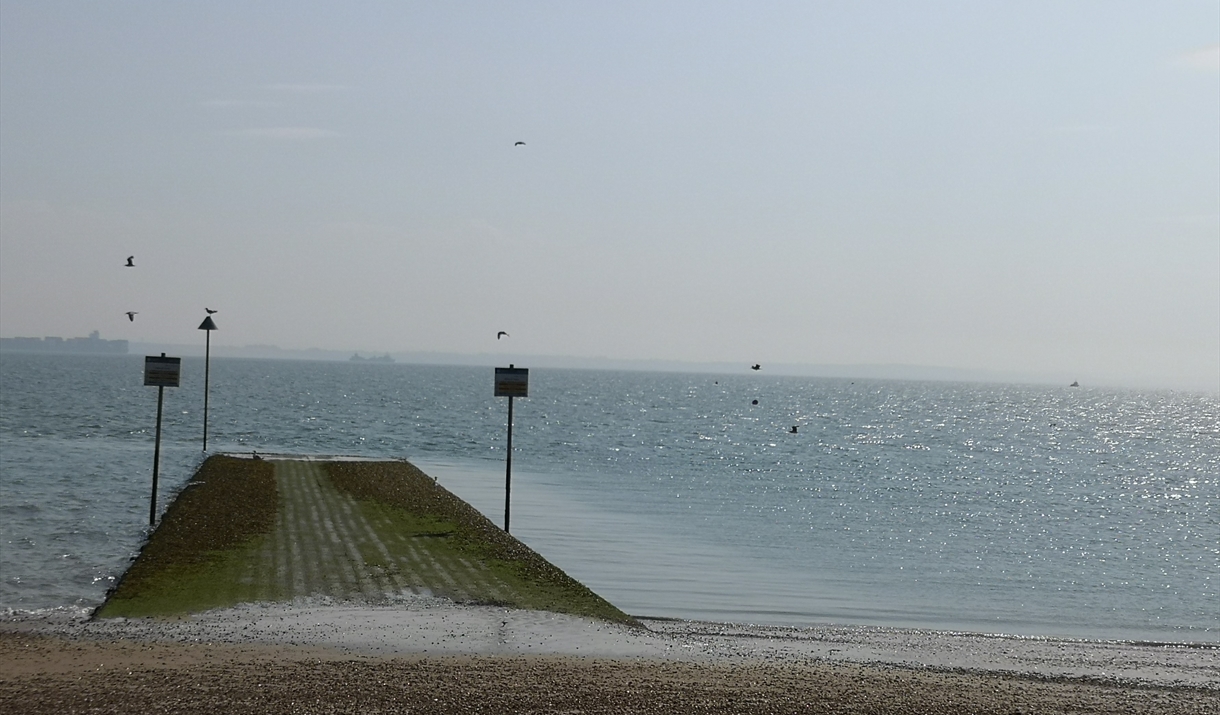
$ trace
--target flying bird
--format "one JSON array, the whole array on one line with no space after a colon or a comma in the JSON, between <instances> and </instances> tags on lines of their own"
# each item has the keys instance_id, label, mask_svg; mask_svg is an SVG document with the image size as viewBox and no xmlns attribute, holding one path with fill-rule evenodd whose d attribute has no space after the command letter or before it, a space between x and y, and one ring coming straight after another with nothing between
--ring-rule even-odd
<instances>
[{"instance_id":1,"label":"flying bird","mask_svg":"<svg viewBox=\"0 0 1220 715\"><path fill-rule=\"evenodd\" d=\"M218 312L219 311L211 309L205 307L205 310L207 314L214 314Z\"/></svg>"},{"instance_id":2,"label":"flying bird","mask_svg":"<svg viewBox=\"0 0 1220 715\"><path fill-rule=\"evenodd\" d=\"M131 322L134 322L134 318L138 313L139 312L133 311L127 311L126 314Z\"/></svg>"},{"instance_id":3,"label":"flying bird","mask_svg":"<svg viewBox=\"0 0 1220 715\"><path fill-rule=\"evenodd\" d=\"M126 267L135 267L134 262L134 256L128 256L126 260Z\"/></svg>"},{"instance_id":4,"label":"flying bird","mask_svg":"<svg viewBox=\"0 0 1220 715\"><path fill-rule=\"evenodd\" d=\"M515 142L514 146L522 146L526 145L526 143L522 141L518 141L516 142Z\"/></svg>"},{"instance_id":5,"label":"flying bird","mask_svg":"<svg viewBox=\"0 0 1220 715\"><path fill-rule=\"evenodd\" d=\"M751 366L751 369L757 371L761 369L761 368L760 364L755 364Z\"/></svg>"},{"instance_id":6,"label":"flying bird","mask_svg":"<svg viewBox=\"0 0 1220 715\"><path fill-rule=\"evenodd\" d=\"M499 331L497 334L497 340L501 339L503 337L509 337L508 333L504 331Z\"/></svg>"}]
</instances>

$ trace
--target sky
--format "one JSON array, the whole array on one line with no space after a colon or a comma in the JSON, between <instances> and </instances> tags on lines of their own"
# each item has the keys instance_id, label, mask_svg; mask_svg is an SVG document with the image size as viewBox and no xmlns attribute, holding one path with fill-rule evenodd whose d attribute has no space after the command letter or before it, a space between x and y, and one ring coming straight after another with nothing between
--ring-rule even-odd
<instances>
[{"instance_id":1,"label":"sky","mask_svg":"<svg viewBox=\"0 0 1220 715\"><path fill-rule=\"evenodd\" d=\"M360 351L493 352L620 359L850 365L901 364L1074 377L1092 383L1220 390L1220 2L359 2L72 2L0 0L0 335L59 335L194 344L205 307L217 309L214 343Z\"/></svg>"}]
</instances>

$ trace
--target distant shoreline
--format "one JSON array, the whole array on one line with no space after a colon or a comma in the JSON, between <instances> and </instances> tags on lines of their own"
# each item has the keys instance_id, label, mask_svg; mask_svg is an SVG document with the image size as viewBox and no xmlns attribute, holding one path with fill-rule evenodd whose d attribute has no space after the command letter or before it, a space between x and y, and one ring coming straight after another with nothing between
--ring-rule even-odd
<instances>
[{"instance_id":1,"label":"distant shoreline","mask_svg":"<svg viewBox=\"0 0 1220 715\"><path fill-rule=\"evenodd\" d=\"M123 355L128 354L129 340L111 340L101 339L99 331L94 330L88 337L61 338L57 336L39 337L22 337L0 338L0 351L39 354L90 354Z\"/></svg>"},{"instance_id":2,"label":"distant shoreline","mask_svg":"<svg viewBox=\"0 0 1220 715\"><path fill-rule=\"evenodd\" d=\"M1065 374L1061 376L982 371L944 367L909 365L828 365L778 363L766 365L761 372L751 372L745 364L720 362L694 362L483 353L476 354L375 351L382 359L352 361L352 351L312 349L285 349L267 345L227 346L213 344L211 358L330 362L467 367L497 367L513 363L537 369L558 369L785 377L843 380L970 383L975 384L1008 384L1067 388L1079 381L1080 387L1144 391L1172 391L1216 395L1220 394L1220 384L1184 383L1153 379L1131 382L1100 379L1096 381ZM202 358L205 353L203 345L130 342L127 355L155 355L163 352L181 357ZM47 355L56 354L99 355L103 354L65 351L31 351L0 348L4 354Z\"/></svg>"}]
</instances>

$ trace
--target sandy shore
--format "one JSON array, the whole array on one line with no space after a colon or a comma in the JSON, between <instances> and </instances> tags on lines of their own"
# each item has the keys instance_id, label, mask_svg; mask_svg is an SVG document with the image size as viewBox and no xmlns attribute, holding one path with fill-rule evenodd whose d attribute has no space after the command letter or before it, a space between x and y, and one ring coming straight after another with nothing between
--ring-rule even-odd
<instances>
[{"instance_id":1,"label":"sandy shore","mask_svg":"<svg viewBox=\"0 0 1220 715\"><path fill-rule=\"evenodd\" d=\"M334 712L777 713L796 712L863 713L1220 712L1220 648L1016 638L888 629L828 627L794 629L673 621L647 621L644 629L543 612L455 604L444 600L417 597L382 606L314 601L287 605L251 605L167 621L147 619L85 621L60 617L10 619L0 626L0 711L40 713L105 712Z\"/></svg>"}]
</instances>

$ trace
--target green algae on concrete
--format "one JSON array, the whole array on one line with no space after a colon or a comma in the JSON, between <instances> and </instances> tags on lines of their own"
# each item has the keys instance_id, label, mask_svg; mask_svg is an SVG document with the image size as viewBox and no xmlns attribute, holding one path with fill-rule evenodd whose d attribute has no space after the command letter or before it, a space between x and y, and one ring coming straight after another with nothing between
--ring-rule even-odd
<instances>
[{"instance_id":1,"label":"green algae on concrete","mask_svg":"<svg viewBox=\"0 0 1220 715\"><path fill-rule=\"evenodd\" d=\"M234 605L246 595L235 588L244 561L252 547L273 529L277 510L278 492L274 466L269 462L215 455L207 459L169 507L143 549L95 615L100 617L173 614Z\"/></svg>"},{"instance_id":2,"label":"green algae on concrete","mask_svg":"<svg viewBox=\"0 0 1220 715\"><path fill-rule=\"evenodd\" d=\"M325 462L290 460L266 461L217 456L207 460L167 512L141 553L96 616L170 616L251 602L284 601L313 596L376 602L411 593L446 597L456 601L568 613L630 623L634 621L505 532L407 462Z\"/></svg>"}]
</instances>

